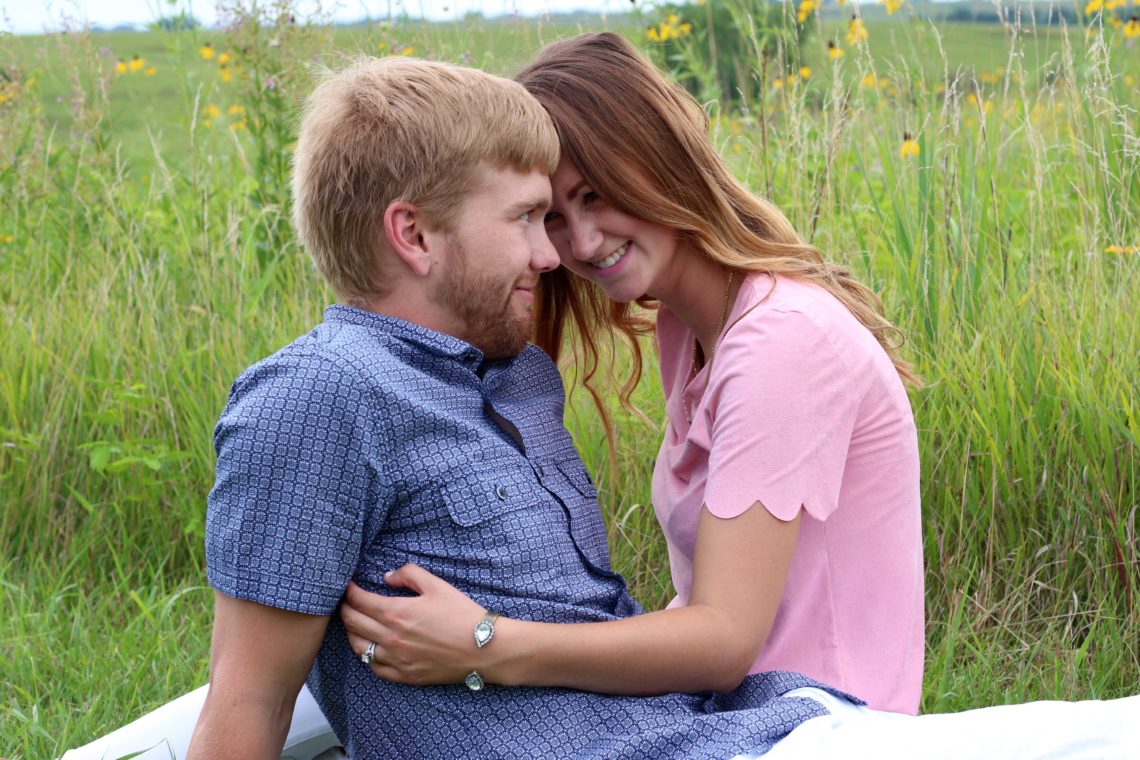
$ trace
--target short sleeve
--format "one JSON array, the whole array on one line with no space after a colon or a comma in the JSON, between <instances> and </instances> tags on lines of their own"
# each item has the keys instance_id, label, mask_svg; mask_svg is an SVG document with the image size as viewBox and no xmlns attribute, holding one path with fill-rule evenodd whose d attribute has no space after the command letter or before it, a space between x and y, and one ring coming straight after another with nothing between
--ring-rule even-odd
<instances>
[{"instance_id":1,"label":"short sleeve","mask_svg":"<svg viewBox=\"0 0 1140 760\"><path fill-rule=\"evenodd\" d=\"M708 471L704 502L713 514L726 519L740 515L759 500L772 515L783 521L794 519L801 506L813 517L824 521L837 506L845 465L859 406L858 378L854 378L824 329L800 312L769 310L751 313L731 327L718 349L705 397L711 412Z\"/></svg>"},{"instance_id":2,"label":"short sleeve","mask_svg":"<svg viewBox=\"0 0 1140 760\"><path fill-rule=\"evenodd\" d=\"M320 354L278 354L250 368L236 381L213 436L218 459L215 485L209 496L206 532L207 571L211 585L227 595L297 612L329 615L335 608L356 567L360 553L375 474L366 454L375 450L363 396L344 369Z\"/></svg>"}]
</instances>

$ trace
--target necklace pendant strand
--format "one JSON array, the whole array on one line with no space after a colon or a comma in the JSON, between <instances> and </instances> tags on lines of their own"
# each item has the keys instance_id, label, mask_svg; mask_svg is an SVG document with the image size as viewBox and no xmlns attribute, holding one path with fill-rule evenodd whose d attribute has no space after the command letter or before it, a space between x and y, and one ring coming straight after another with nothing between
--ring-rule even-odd
<instances>
[{"instance_id":1,"label":"necklace pendant strand","mask_svg":"<svg viewBox=\"0 0 1140 760\"><path fill-rule=\"evenodd\" d=\"M694 331L692 343L691 359L688 380L682 391L682 401L687 423L691 425L693 420L692 402L686 396L689 386L698 372L697 363L697 352L700 347L698 340ZM725 326L729 309L730 294L736 270L729 270L720 320L715 333L713 345L705 365L711 365L716 352L716 342Z\"/></svg>"}]
</instances>

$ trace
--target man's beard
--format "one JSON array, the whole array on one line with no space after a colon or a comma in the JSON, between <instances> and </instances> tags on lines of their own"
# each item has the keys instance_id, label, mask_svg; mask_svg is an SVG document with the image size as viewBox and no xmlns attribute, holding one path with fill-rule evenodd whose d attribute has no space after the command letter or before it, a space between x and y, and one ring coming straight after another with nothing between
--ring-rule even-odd
<instances>
[{"instance_id":1,"label":"man's beard","mask_svg":"<svg viewBox=\"0 0 1140 760\"><path fill-rule=\"evenodd\" d=\"M490 274L476 271L462 242L455 238L449 238L448 246L452 258L443 278L432 299L450 311L464 326L464 334L459 336L481 351L486 359L501 359L518 355L534 333L534 318L529 309L523 316L514 316L512 303L515 280L506 283Z\"/></svg>"}]
</instances>

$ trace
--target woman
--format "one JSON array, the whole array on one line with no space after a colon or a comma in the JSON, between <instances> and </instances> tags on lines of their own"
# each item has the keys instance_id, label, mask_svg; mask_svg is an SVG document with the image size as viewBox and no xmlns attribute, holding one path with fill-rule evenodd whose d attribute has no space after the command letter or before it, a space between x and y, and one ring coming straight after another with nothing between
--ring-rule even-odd
<instances>
[{"instance_id":1,"label":"woman","mask_svg":"<svg viewBox=\"0 0 1140 760\"><path fill-rule=\"evenodd\" d=\"M657 305L656 336L668 424L653 475L653 503L667 540L676 597L666 610L615 623L556 625L499 618L493 622L494 645L475 648L471 627L484 616L481 607L421 569L409 567L389 575L388 584L420 593L413 598L375 596L351 588L342 615L358 654L372 645L373 669L380 678L424 684L460 681L474 669L489 683L563 686L622 695L732 689L746 674L769 670L795 670L862 697L875 709L914 714L918 709L923 662L923 589L916 433L904 385L918 380L896 350L897 335L873 293L801 240L778 209L742 188L707 139L707 119L697 104L618 34L583 35L548 46L517 78L552 113L563 146L546 227L564 266L541 283L539 343L557 359L564 328L572 324L584 377L598 362L597 344L624 335L638 359L636 336L646 328L630 304Z\"/></svg>"}]
</instances>

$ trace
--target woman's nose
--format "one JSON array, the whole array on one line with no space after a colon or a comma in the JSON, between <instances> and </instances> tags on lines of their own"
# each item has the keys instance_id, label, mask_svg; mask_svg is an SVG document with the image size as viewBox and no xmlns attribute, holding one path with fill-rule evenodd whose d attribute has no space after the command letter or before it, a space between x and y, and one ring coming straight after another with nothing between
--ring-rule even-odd
<instances>
[{"instance_id":1,"label":"woman's nose","mask_svg":"<svg viewBox=\"0 0 1140 760\"><path fill-rule=\"evenodd\" d=\"M596 226L588 220L579 219L569 223L568 234L572 256L581 261L586 261L595 257L602 238Z\"/></svg>"}]
</instances>

